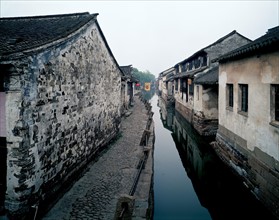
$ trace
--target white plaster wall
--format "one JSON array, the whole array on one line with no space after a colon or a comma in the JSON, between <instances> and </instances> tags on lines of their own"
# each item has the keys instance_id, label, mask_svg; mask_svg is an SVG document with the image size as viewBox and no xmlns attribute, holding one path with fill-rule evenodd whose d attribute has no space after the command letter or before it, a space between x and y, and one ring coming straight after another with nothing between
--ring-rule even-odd
<instances>
[{"instance_id":1,"label":"white plaster wall","mask_svg":"<svg viewBox=\"0 0 279 220\"><path fill-rule=\"evenodd\" d=\"M279 160L279 128L270 125L271 120L270 111L270 90L271 84L279 84L279 53L278 52L267 55L262 55L259 57L253 57L220 65L219 74L219 124L246 140L247 140L247 148L252 151L257 147L277 160ZM248 84L248 117L242 115L238 113L238 83ZM226 110L226 83L233 83L234 87L234 104L233 111L229 110Z\"/></svg>"},{"instance_id":2,"label":"white plaster wall","mask_svg":"<svg viewBox=\"0 0 279 220\"><path fill-rule=\"evenodd\" d=\"M194 88L194 95L195 93L194 100L194 110L197 111L203 111L203 107L202 102L203 104L203 99L205 99L208 97L203 96L203 91L202 87L204 86L200 85L196 85L195 83Z\"/></svg>"}]
</instances>

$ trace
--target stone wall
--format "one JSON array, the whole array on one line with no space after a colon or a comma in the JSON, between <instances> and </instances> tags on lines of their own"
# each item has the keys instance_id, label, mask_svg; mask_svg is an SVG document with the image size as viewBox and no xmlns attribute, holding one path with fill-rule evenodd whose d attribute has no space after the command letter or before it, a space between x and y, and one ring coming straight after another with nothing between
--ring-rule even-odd
<instances>
[{"instance_id":1,"label":"stone wall","mask_svg":"<svg viewBox=\"0 0 279 220\"><path fill-rule=\"evenodd\" d=\"M193 113L192 109L190 109L185 106L180 102L176 100L175 105L175 109L190 123L192 123L193 117Z\"/></svg>"},{"instance_id":2,"label":"stone wall","mask_svg":"<svg viewBox=\"0 0 279 220\"><path fill-rule=\"evenodd\" d=\"M244 184L266 207L268 209L279 219L279 203L278 205L279 198L279 193L278 182L279 176L277 171L270 168L271 167L257 158L264 157L269 158L269 160L273 160L273 163L276 164L275 160L263 152L259 151L251 153L244 151L243 148L239 148L236 143L230 141L230 138L220 132L220 127L216 137L216 141L212 144L216 153L228 167L229 167L240 177ZM226 135L230 136L230 132Z\"/></svg>"},{"instance_id":3,"label":"stone wall","mask_svg":"<svg viewBox=\"0 0 279 220\"><path fill-rule=\"evenodd\" d=\"M7 191L5 205L6 209L12 214L27 213L31 205L38 205L56 195L64 183L68 181L106 144L117 134L120 122L121 90L121 74L118 66L110 51L97 23L92 23L89 27L83 29L59 45L44 49L39 53L12 62L14 68L10 75L9 81L6 85L7 146L8 151L7 160Z\"/></svg>"},{"instance_id":4,"label":"stone wall","mask_svg":"<svg viewBox=\"0 0 279 220\"><path fill-rule=\"evenodd\" d=\"M195 108L193 116L193 125L200 135L207 136L211 136L216 135L216 134L218 127L218 85L195 85L195 91L199 90L199 98L197 93L196 95L194 108Z\"/></svg>"}]
</instances>

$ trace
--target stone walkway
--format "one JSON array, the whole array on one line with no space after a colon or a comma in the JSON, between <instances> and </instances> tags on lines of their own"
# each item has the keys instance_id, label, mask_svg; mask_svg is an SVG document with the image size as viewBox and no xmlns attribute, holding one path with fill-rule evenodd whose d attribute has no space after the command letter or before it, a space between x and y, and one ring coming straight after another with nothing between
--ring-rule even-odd
<instances>
[{"instance_id":1,"label":"stone walkway","mask_svg":"<svg viewBox=\"0 0 279 220\"><path fill-rule=\"evenodd\" d=\"M89 169L42 219L46 220L90 219L103 219L108 220L114 218L117 202L121 194L129 194L132 185L137 172L137 166L143 154L143 147L139 146L141 138L147 122L148 117L146 108L139 98L135 96L135 105L130 109L132 113L128 118L123 118L121 128L121 135L119 139L109 147L107 151L95 162L89 165Z\"/></svg>"}]
</instances>

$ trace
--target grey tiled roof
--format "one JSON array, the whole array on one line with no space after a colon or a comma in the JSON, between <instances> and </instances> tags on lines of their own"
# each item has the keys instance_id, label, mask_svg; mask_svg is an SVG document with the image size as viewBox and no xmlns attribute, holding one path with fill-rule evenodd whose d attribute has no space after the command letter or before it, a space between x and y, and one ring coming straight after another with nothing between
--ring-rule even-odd
<instances>
[{"instance_id":1,"label":"grey tiled roof","mask_svg":"<svg viewBox=\"0 0 279 220\"><path fill-rule=\"evenodd\" d=\"M127 65L129 66L120 66L120 68L123 74L124 74L123 77L124 75L123 79L130 79L131 82L139 82L139 80L135 78L132 74L132 69L133 69L132 65Z\"/></svg>"},{"instance_id":2,"label":"grey tiled roof","mask_svg":"<svg viewBox=\"0 0 279 220\"><path fill-rule=\"evenodd\" d=\"M235 30L233 31L219 39L213 43L205 47L193 54L189 57L180 62L175 65L176 66L180 64L184 63L192 59L193 57L198 56L201 54L207 53L205 51L206 49L211 47L219 43L220 43L231 36L235 34L237 34L242 37L248 40L248 41L252 41L251 40L240 34Z\"/></svg>"},{"instance_id":3,"label":"grey tiled roof","mask_svg":"<svg viewBox=\"0 0 279 220\"><path fill-rule=\"evenodd\" d=\"M189 71L183 72L173 76L174 77L170 77L175 79L177 78L181 78L185 77L192 78L198 73L202 71L203 71L209 67L205 66L203 67Z\"/></svg>"},{"instance_id":4,"label":"grey tiled roof","mask_svg":"<svg viewBox=\"0 0 279 220\"><path fill-rule=\"evenodd\" d=\"M218 66L216 66L212 68L205 72L199 74L199 76L198 74L194 80L194 83L197 84L217 84L218 82L218 73L219 69Z\"/></svg>"},{"instance_id":5,"label":"grey tiled roof","mask_svg":"<svg viewBox=\"0 0 279 220\"><path fill-rule=\"evenodd\" d=\"M121 69L125 76L131 76L132 68L132 66L130 65L126 66L120 66Z\"/></svg>"},{"instance_id":6,"label":"grey tiled roof","mask_svg":"<svg viewBox=\"0 0 279 220\"><path fill-rule=\"evenodd\" d=\"M267 30L269 31L264 35L258 38L252 42L243 46L224 55L217 59L212 61L212 62L217 61L224 62L228 60L238 59L244 57L250 56L255 54L256 53L264 53L274 51L278 51L279 49L279 26Z\"/></svg>"},{"instance_id":7,"label":"grey tiled roof","mask_svg":"<svg viewBox=\"0 0 279 220\"><path fill-rule=\"evenodd\" d=\"M96 18L97 14L81 13L74 14L54 15L44 16L26 17L4 18L0 18L0 56L7 55L39 47L43 45L47 44L65 37L74 32L80 28L91 20Z\"/></svg>"}]
</instances>

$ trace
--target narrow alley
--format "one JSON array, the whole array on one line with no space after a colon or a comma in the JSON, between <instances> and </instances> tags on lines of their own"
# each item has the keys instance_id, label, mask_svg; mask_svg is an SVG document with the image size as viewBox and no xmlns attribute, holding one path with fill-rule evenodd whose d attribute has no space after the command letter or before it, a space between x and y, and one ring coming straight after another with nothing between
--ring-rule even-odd
<instances>
[{"instance_id":1,"label":"narrow alley","mask_svg":"<svg viewBox=\"0 0 279 220\"><path fill-rule=\"evenodd\" d=\"M88 170L81 179L78 180L73 186L56 204L43 218L44 220L69 219L114 219L118 200L123 194L128 195L137 173L137 166L143 154L143 146L139 145L148 120L148 112L143 104L137 96L135 98L135 105L131 108L132 114L122 121L120 136L116 142L110 145L106 152L95 162L90 165ZM133 215L145 215L147 207L147 201L149 196L149 192L151 180L153 170L152 166L152 153L150 152L145 168L141 175L135 194L134 214L136 211L137 213ZM148 143L152 144L151 139Z\"/></svg>"}]
</instances>

